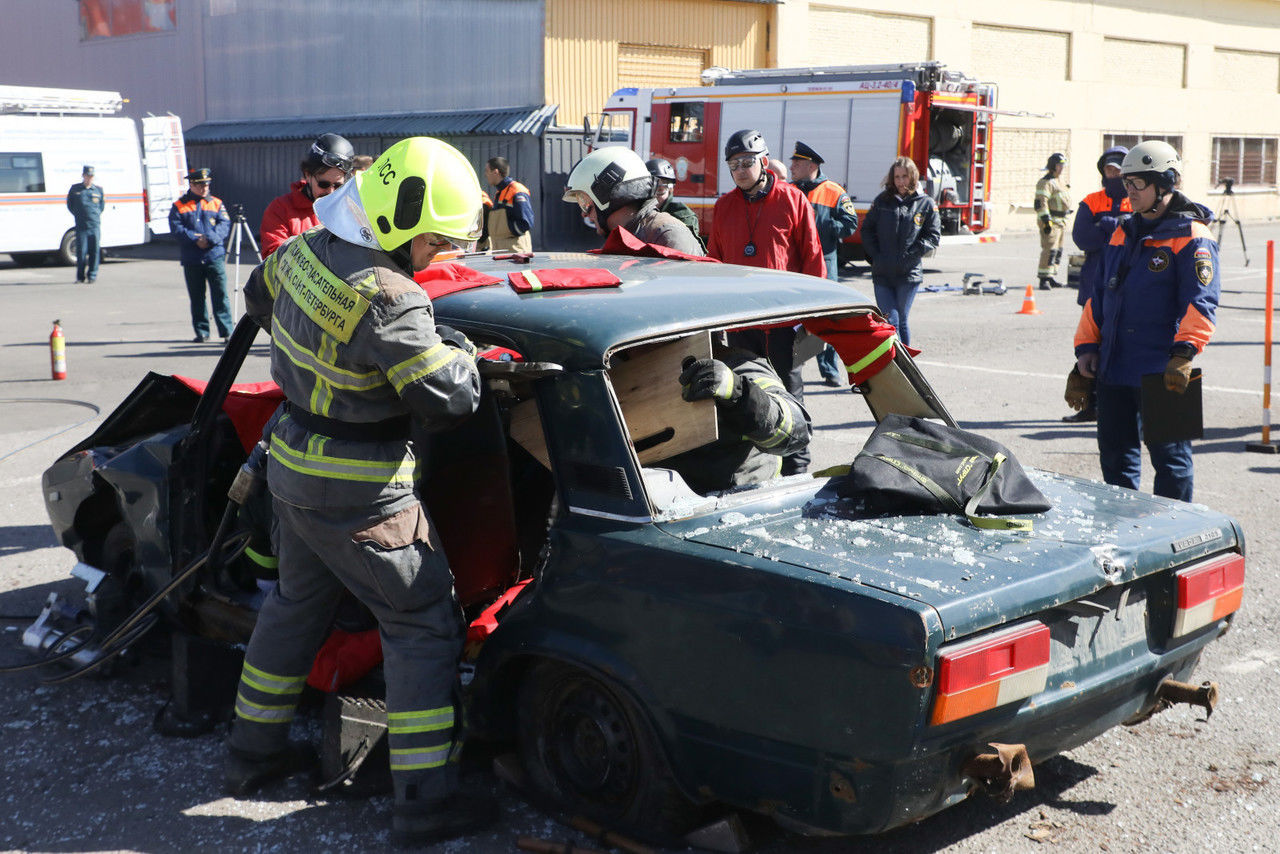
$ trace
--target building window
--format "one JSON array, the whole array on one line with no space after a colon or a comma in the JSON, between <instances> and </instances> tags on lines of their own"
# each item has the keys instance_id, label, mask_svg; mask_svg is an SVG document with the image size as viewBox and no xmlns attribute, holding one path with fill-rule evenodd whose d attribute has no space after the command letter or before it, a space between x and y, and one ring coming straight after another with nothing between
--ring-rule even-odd
<instances>
[{"instance_id":1,"label":"building window","mask_svg":"<svg viewBox=\"0 0 1280 854\"><path fill-rule=\"evenodd\" d=\"M175 0L79 0L82 40L86 41L101 38L148 33L172 31L176 29Z\"/></svg>"},{"instance_id":2,"label":"building window","mask_svg":"<svg viewBox=\"0 0 1280 854\"><path fill-rule=\"evenodd\" d=\"M1142 141L1162 141L1171 145L1180 156L1183 144L1183 139L1181 135L1140 134L1129 133L1106 133L1103 138L1103 150L1118 146L1122 146L1130 150Z\"/></svg>"},{"instance_id":3,"label":"building window","mask_svg":"<svg viewBox=\"0 0 1280 854\"><path fill-rule=\"evenodd\" d=\"M703 139L703 124L704 102L684 102L671 104L669 141L673 143L701 143Z\"/></svg>"},{"instance_id":4,"label":"building window","mask_svg":"<svg viewBox=\"0 0 1280 854\"><path fill-rule=\"evenodd\" d=\"M45 184L41 153L2 153L0 157L0 193L45 193Z\"/></svg>"},{"instance_id":5,"label":"building window","mask_svg":"<svg viewBox=\"0 0 1280 854\"><path fill-rule=\"evenodd\" d=\"M1276 187L1276 167L1277 139L1267 137L1214 137L1213 142L1213 152L1211 174L1211 183L1215 187L1228 180L1243 186Z\"/></svg>"}]
</instances>

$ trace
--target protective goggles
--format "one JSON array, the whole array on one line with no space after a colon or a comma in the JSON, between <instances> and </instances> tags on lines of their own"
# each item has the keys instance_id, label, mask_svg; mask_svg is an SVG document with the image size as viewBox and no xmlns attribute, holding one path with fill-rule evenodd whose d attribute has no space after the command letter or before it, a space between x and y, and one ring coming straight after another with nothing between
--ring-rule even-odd
<instances>
[{"instance_id":1,"label":"protective goggles","mask_svg":"<svg viewBox=\"0 0 1280 854\"><path fill-rule=\"evenodd\" d=\"M328 167L338 169L345 173L350 174L354 168L354 158L339 155L321 148L313 142L310 150L312 157Z\"/></svg>"},{"instance_id":2,"label":"protective goggles","mask_svg":"<svg viewBox=\"0 0 1280 854\"><path fill-rule=\"evenodd\" d=\"M446 251L469 252L474 250L479 234L474 239L462 240L433 232L424 232L422 235L428 244L439 251Z\"/></svg>"},{"instance_id":3,"label":"protective goggles","mask_svg":"<svg viewBox=\"0 0 1280 854\"><path fill-rule=\"evenodd\" d=\"M754 155L749 157L742 157L726 161L726 164L731 171L746 171L759 162L759 156Z\"/></svg>"},{"instance_id":4,"label":"protective goggles","mask_svg":"<svg viewBox=\"0 0 1280 854\"><path fill-rule=\"evenodd\" d=\"M586 193L582 191L571 191L566 194L567 200L575 201L583 213L589 213L594 206L594 203Z\"/></svg>"}]
</instances>

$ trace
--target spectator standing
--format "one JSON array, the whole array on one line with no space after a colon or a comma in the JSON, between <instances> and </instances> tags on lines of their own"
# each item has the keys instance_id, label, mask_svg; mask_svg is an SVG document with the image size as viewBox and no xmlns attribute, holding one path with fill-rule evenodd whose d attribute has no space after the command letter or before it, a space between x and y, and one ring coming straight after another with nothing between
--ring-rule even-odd
<instances>
[{"instance_id":1,"label":"spectator standing","mask_svg":"<svg viewBox=\"0 0 1280 854\"><path fill-rule=\"evenodd\" d=\"M230 219L221 200L210 193L211 169L201 168L190 171L186 177L189 184L189 190L172 204L169 216L170 230L178 242L182 267L189 297L195 344L209 340L210 328L205 293L207 287L217 329L224 342L229 335L233 324L227 290L225 266L225 243L230 231Z\"/></svg>"},{"instance_id":2,"label":"spectator standing","mask_svg":"<svg viewBox=\"0 0 1280 854\"><path fill-rule=\"evenodd\" d=\"M261 246L264 259L273 253L289 238L315 227L319 222L313 210L314 201L327 195L343 185L350 178L354 168L355 152L349 141L337 134L327 133L317 138L310 146L300 165L301 179L292 184L289 192L272 200L263 215L261 227Z\"/></svg>"},{"instance_id":3,"label":"spectator standing","mask_svg":"<svg viewBox=\"0 0 1280 854\"><path fill-rule=\"evenodd\" d=\"M657 182L637 153L627 148L609 146L592 152L577 163L567 179L564 201L578 204L584 220L595 225L597 233L606 236L617 228L623 228L645 242L670 248L691 255L703 255L701 246L686 225L670 214L659 211L654 195Z\"/></svg>"},{"instance_id":4,"label":"spectator standing","mask_svg":"<svg viewBox=\"0 0 1280 854\"><path fill-rule=\"evenodd\" d=\"M897 328L898 338L907 346L911 340L908 316L916 294L923 281L923 256L938 246L941 236L941 220L934 201L919 190L919 171L913 160L904 156L894 160L883 184L885 189L874 199L862 225L862 242L871 264L874 293L881 314Z\"/></svg>"},{"instance_id":5,"label":"spectator standing","mask_svg":"<svg viewBox=\"0 0 1280 854\"><path fill-rule=\"evenodd\" d=\"M701 247L701 253L705 253L705 244L700 233L700 226L697 216L688 206L673 200L674 186L677 180L674 170L669 161L659 158L647 160L645 165L656 180L655 197L659 211L673 216L687 226Z\"/></svg>"},{"instance_id":6,"label":"spectator standing","mask_svg":"<svg viewBox=\"0 0 1280 854\"><path fill-rule=\"evenodd\" d=\"M487 211L486 224L491 249L498 251L532 252L531 232L534 218L529 189L509 176L510 165L505 157L493 157L488 160L485 171L486 179L495 191L493 206Z\"/></svg>"},{"instance_id":7,"label":"spectator standing","mask_svg":"<svg viewBox=\"0 0 1280 854\"><path fill-rule=\"evenodd\" d=\"M821 169L824 160L813 148L797 140L791 158L792 181L807 197L813 208L828 279L839 282L839 243L858 231L858 217L852 201L841 186L825 177ZM820 374L829 386L847 386L847 376L833 347L827 343L817 358Z\"/></svg>"},{"instance_id":8,"label":"spectator standing","mask_svg":"<svg viewBox=\"0 0 1280 854\"><path fill-rule=\"evenodd\" d=\"M1077 302L1083 308L1100 282L1104 249L1117 227L1132 211L1119 167L1128 152L1127 148L1118 146L1106 150L1096 163L1104 188L1091 193L1082 200L1073 223L1072 237L1077 247L1084 252L1084 262L1081 266ZM1088 404L1078 412L1064 417L1063 421L1069 424L1096 421L1096 394L1091 388Z\"/></svg>"},{"instance_id":9,"label":"spectator standing","mask_svg":"<svg viewBox=\"0 0 1280 854\"><path fill-rule=\"evenodd\" d=\"M723 155L736 187L718 199L714 207L712 228L708 243L708 255L724 262L826 277L826 269L812 207L800 189L782 180L770 169L767 144L759 131L748 129L735 132L728 138ZM803 405L803 386L799 365L794 363L795 328L733 333L730 343L766 357L792 396ZM810 456L806 448L784 458L781 472L785 475L807 471Z\"/></svg>"},{"instance_id":10,"label":"spectator standing","mask_svg":"<svg viewBox=\"0 0 1280 854\"><path fill-rule=\"evenodd\" d=\"M1220 290L1218 247L1207 225L1213 218L1208 208L1192 201L1178 190L1183 163L1171 145L1161 141L1143 141L1125 155L1120 167L1133 214L1117 227L1104 251L1101 279L1085 305L1075 334L1076 370L1068 380L1067 403L1081 410L1089 399L1078 377L1097 380L1097 437L1102 473L1106 483L1137 490L1140 484L1142 431L1141 380L1144 375L1162 374L1166 389L1184 394L1190 379L1192 359L1202 351L1213 335ZM1160 443L1145 441L1155 474L1154 494L1190 502L1194 491L1191 441Z\"/></svg>"},{"instance_id":11,"label":"spectator standing","mask_svg":"<svg viewBox=\"0 0 1280 854\"><path fill-rule=\"evenodd\" d=\"M1034 208L1038 218L1041 237L1041 251L1038 271L1039 285L1042 290L1063 286L1055 277L1061 260L1063 240L1066 221L1072 202L1067 191L1068 187L1061 179L1066 163L1066 156L1060 153L1052 153L1045 164L1046 173L1037 181L1034 202Z\"/></svg>"},{"instance_id":12,"label":"spectator standing","mask_svg":"<svg viewBox=\"0 0 1280 854\"><path fill-rule=\"evenodd\" d=\"M66 204L74 219L77 266L76 283L94 283L98 273L101 247L101 214L105 206L105 197L103 189L94 183L95 168L91 165L83 165L81 182L71 186L67 196Z\"/></svg>"}]
</instances>

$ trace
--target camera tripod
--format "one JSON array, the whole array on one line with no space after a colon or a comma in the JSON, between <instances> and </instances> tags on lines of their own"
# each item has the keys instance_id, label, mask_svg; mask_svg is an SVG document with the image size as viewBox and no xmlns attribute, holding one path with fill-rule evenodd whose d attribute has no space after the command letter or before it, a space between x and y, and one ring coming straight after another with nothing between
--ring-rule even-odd
<instances>
[{"instance_id":1,"label":"camera tripod","mask_svg":"<svg viewBox=\"0 0 1280 854\"><path fill-rule=\"evenodd\" d=\"M239 312L238 307L240 292L240 262L242 238L247 238L248 243L252 246L258 264L262 261L261 253L245 218L242 205L229 206L231 211L233 224L229 244L234 267L234 285L232 307L232 316L233 320L238 317Z\"/></svg>"},{"instance_id":2,"label":"camera tripod","mask_svg":"<svg viewBox=\"0 0 1280 854\"><path fill-rule=\"evenodd\" d=\"M1240 238L1246 266L1250 264L1242 226L1236 207L1233 189L1234 179L1230 178L1224 178L1221 183L1225 188L1219 205L1215 215L1214 227L1216 240L1221 251L1223 233L1226 222L1229 219L1235 222Z\"/></svg>"}]
</instances>

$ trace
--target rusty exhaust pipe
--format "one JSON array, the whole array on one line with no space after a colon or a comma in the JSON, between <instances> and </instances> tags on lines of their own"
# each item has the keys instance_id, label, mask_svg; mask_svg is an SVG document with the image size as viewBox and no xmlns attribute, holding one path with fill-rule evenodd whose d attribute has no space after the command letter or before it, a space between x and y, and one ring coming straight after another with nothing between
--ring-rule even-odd
<instances>
[{"instance_id":1,"label":"rusty exhaust pipe","mask_svg":"<svg viewBox=\"0 0 1280 854\"><path fill-rule=\"evenodd\" d=\"M996 752L976 755L966 762L962 769L963 774L974 781L981 790L1002 804L1011 800L1016 791L1034 789L1035 782L1033 769L1025 745L990 743Z\"/></svg>"},{"instance_id":2,"label":"rusty exhaust pipe","mask_svg":"<svg viewBox=\"0 0 1280 854\"><path fill-rule=\"evenodd\" d=\"M1181 703L1200 707L1206 711L1206 722L1218 703L1219 689L1216 683L1207 680L1198 686L1165 678L1156 689L1157 712Z\"/></svg>"}]
</instances>

